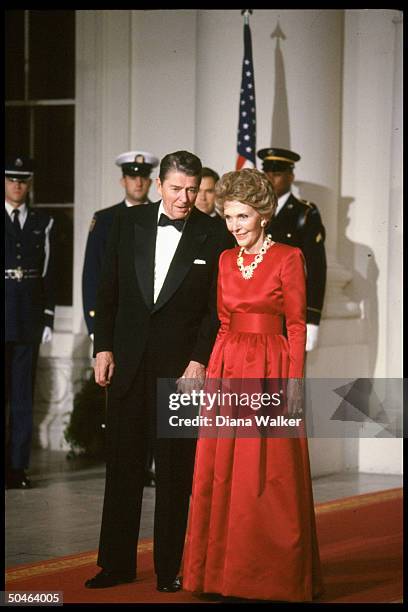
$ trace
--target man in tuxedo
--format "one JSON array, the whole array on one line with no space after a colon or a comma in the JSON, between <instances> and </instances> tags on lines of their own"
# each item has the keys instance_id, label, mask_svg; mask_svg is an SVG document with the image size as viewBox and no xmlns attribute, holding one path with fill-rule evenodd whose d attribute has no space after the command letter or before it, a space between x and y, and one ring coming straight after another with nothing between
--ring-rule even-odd
<instances>
[{"instance_id":1,"label":"man in tuxedo","mask_svg":"<svg viewBox=\"0 0 408 612\"><path fill-rule=\"evenodd\" d=\"M202 166L198 157L185 150L166 155L161 162L157 188L163 200L154 204L129 208L119 212L115 218L109 241L97 299L94 346L96 383L108 387L107 443L108 450L105 494L98 559L102 571L85 583L88 588L103 588L134 580L136 576L136 547L138 538L143 490L143 470L150 430L153 434L156 475L156 500L154 530L154 561L158 591L175 592L182 587L178 575L183 550L194 462L195 439L159 439L156 435L156 386L158 378L195 379L202 381L219 324L216 312L216 279L219 254L224 248L225 235L209 217L194 207L200 183Z\"/></svg>"},{"instance_id":2,"label":"man in tuxedo","mask_svg":"<svg viewBox=\"0 0 408 612\"><path fill-rule=\"evenodd\" d=\"M152 204L147 195L153 181L150 177L152 170L158 166L159 162L158 158L151 153L143 150L133 150L122 153L116 157L115 164L121 168L122 174L120 183L125 192L123 200L119 203L95 212L91 221L86 247L82 277L83 312L89 336L93 341L97 289L101 274L104 257L110 230L117 212L127 207ZM150 449L146 461L145 486L155 486L155 479L152 449ZM94 385L93 381L89 381L88 385Z\"/></svg>"},{"instance_id":3,"label":"man in tuxedo","mask_svg":"<svg viewBox=\"0 0 408 612\"><path fill-rule=\"evenodd\" d=\"M283 243L300 248L305 256L307 272L307 309L306 314L307 332L306 351L310 351L317 347L319 326L323 307L326 283L327 266L325 248L325 231L318 208L314 203L295 197L290 189L294 180L294 164L301 159L299 154L289 150L274 147L262 149L256 153L263 162L263 170L274 188L278 201L277 209L267 229L274 241Z\"/></svg>"}]
</instances>

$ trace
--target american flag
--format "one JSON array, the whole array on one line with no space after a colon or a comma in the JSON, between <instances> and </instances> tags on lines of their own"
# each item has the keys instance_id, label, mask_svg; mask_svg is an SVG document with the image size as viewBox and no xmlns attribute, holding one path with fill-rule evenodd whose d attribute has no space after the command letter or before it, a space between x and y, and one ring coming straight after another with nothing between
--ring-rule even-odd
<instances>
[{"instance_id":1,"label":"american flag","mask_svg":"<svg viewBox=\"0 0 408 612\"><path fill-rule=\"evenodd\" d=\"M237 151L236 170L256 167L256 119L255 90L254 73L253 66L251 33L249 24L246 19L244 25L244 54L242 66L242 73L239 112L239 119L237 145Z\"/></svg>"}]
</instances>

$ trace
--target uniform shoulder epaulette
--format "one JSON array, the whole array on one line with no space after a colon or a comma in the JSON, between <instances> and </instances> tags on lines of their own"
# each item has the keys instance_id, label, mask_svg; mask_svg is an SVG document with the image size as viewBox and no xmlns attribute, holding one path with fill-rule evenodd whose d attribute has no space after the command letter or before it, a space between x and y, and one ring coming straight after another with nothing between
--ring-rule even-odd
<instances>
[{"instance_id":1,"label":"uniform shoulder epaulette","mask_svg":"<svg viewBox=\"0 0 408 612\"><path fill-rule=\"evenodd\" d=\"M316 205L313 203L309 201L305 200L301 198L299 198L299 201L305 205L310 208L316 208Z\"/></svg>"}]
</instances>

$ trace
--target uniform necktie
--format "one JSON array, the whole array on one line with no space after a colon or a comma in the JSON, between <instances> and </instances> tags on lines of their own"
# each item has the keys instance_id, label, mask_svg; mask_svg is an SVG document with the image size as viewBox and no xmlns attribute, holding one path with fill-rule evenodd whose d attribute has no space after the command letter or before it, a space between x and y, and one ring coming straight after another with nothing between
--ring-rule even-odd
<instances>
[{"instance_id":1,"label":"uniform necktie","mask_svg":"<svg viewBox=\"0 0 408 612\"><path fill-rule=\"evenodd\" d=\"M22 228L21 227L19 218L20 212L21 211L17 209L13 209L12 213L13 215L13 225L17 232L20 233L21 233Z\"/></svg>"},{"instance_id":2,"label":"uniform necktie","mask_svg":"<svg viewBox=\"0 0 408 612\"><path fill-rule=\"evenodd\" d=\"M170 219L166 214L162 213L161 213L158 224L158 226L162 226L162 227L170 225L174 226L178 231L182 231L185 223L185 219Z\"/></svg>"}]
</instances>

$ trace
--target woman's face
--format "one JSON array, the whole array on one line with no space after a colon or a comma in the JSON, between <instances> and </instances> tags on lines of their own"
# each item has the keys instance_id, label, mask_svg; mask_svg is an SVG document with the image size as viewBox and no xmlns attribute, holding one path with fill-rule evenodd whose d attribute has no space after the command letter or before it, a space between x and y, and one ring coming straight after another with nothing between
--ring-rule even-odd
<instances>
[{"instance_id":1,"label":"woman's face","mask_svg":"<svg viewBox=\"0 0 408 612\"><path fill-rule=\"evenodd\" d=\"M265 232L261 223L263 218L255 209L248 205L237 201L226 201L224 204L224 214L228 230L233 234L239 246L244 247L246 252L259 252L265 238Z\"/></svg>"}]
</instances>

